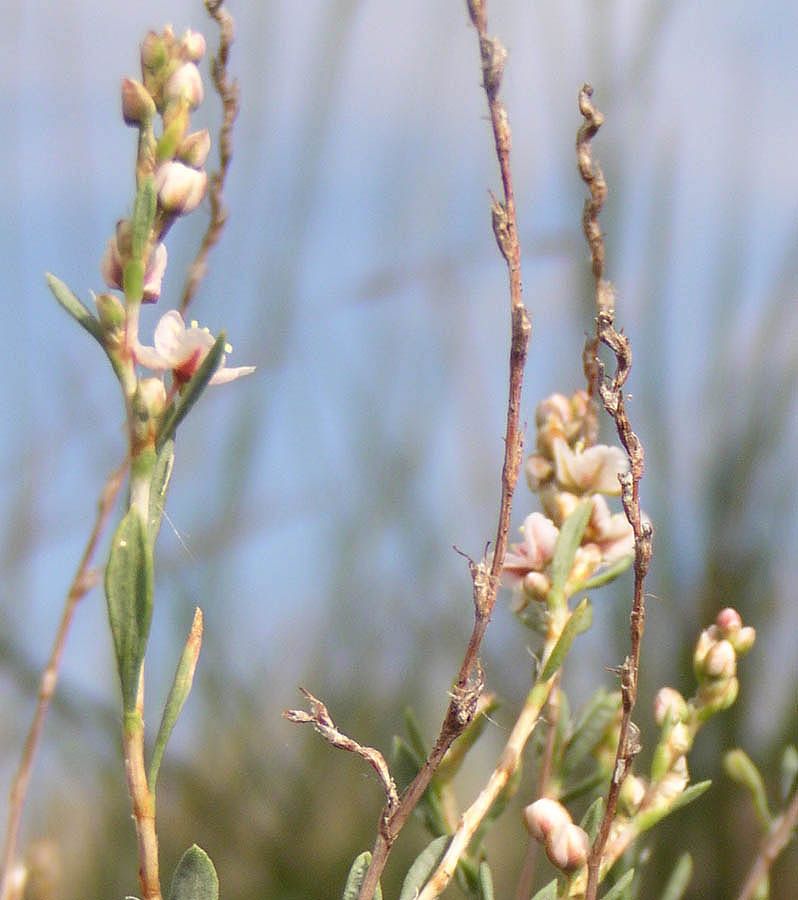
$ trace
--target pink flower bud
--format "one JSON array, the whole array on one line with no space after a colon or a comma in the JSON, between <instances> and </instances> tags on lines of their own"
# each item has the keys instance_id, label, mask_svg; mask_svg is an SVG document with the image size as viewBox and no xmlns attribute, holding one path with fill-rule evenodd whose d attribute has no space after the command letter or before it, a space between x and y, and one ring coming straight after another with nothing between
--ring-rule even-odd
<instances>
[{"instance_id":1,"label":"pink flower bud","mask_svg":"<svg viewBox=\"0 0 798 900\"><path fill-rule=\"evenodd\" d=\"M195 132L186 136L178 148L176 156L180 160L195 169L199 169L203 167L206 161L209 151L211 143L209 131L206 128L201 131Z\"/></svg>"},{"instance_id":2,"label":"pink flower bud","mask_svg":"<svg viewBox=\"0 0 798 900\"><path fill-rule=\"evenodd\" d=\"M704 662L704 669L707 676L718 679L725 679L733 677L736 672L736 655L733 646L729 641L724 639L717 642L708 650Z\"/></svg>"},{"instance_id":3,"label":"pink flower bud","mask_svg":"<svg viewBox=\"0 0 798 900\"><path fill-rule=\"evenodd\" d=\"M182 163L171 160L161 164L155 171L154 180L154 186L158 194L158 201L163 210L180 215L188 214L198 206L204 197L207 184L207 173L186 166Z\"/></svg>"},{"instance_id":4,"label":"pink flower bud","mask_svg":"<svg viewBox=\"0 0 798 900\"><path fill-rule=\"evenodd\" d=\"M645 780L639 776L629 775L623 782L619 796L619 801L625 814L630 816L637 812L644 798L647 789Z\"/></svg>"},{"instance_id":5,"label":"pink flower bud","mask_svg":"<svg viewBox=\"0 0 798 900\"><path fill-rule=\"evenodd\" d=\"M566 872L572 872L585 864L590 848L590 843L587 833L580 827L572 823L555 829L546 840L545 849L549 860L557 867Z\"/></svg>"},{"instance_id":6,"label":"pink flower bud","mask_svg":"<svg viewBox=\"0 0 798 900\"><path fill-rule=\"evenodd\" d=\"M543 843L555 829L559 829L572 823L571 816L562 804L551 798L544 797L537 800L525 808L523 814L525 824L530 835L536 840Z\"/></svg>"},{"instance_id":7,"label":"pink flower bud","mask_svg":"<svg viewBox=\"0 0 798 900\"><path fill-rule=\"evenodd\" d=\"M190 108L194 109L202 103L204 92L201 76L197 67L193 62L186 62L177 68L169 77L164 87L164 99L165 103L177 101L184 99L188 102Z\"/></svg>"},{"instance_id":8,"label":"pink flower bud","mask_svg":"<svg viewBox=\"0 0 798 900\"><path fill-rule=\"evenodd\" d=\"M152 419L157 419L164 411L166 404L166 391L162 380L157 377L149 377L140 380L138 389L141 397Z\"/></svg>"},{"instance_id":9,"label":"pink flower bud","mask_svg":"<svg viewBox=\"0 0 798 900\"><path fill-rule=\"evenodd\" d=\"M661 727L669 713L671 722L680 722L686 720L688 712L687 704L683 696L676 689L669 687L663 687L658 691L654 701L654 717L657 725Z\"/></svg>"},{"instance_id":10,"label":"pink flower bud","mask_svg":"<svg viewBox=\"0 0 798 900\"><path fill-rule=\"evenodd\" d=\"M186 57L193 62L198 62L204 55L206 48L206 43L202 34L198 32L188 29L185 33L182 39L182 46Z\"/></svg>"},{"instance_id":11,"label":"pink flower bud","mask_svg":"<svg viewBox=\"0 0 798 900\"><path fill-rule=\"evenodd\" d=\"M716 624L725 638L730 634L739 631L742 625L742 620L740 615L734 608L725 608L719 612L716 620Z\"/></svg>"},{"instance_id":12,"label":"pink flower bud","mask_svg":"<svg viewBox=\"0 0 798 900\"><path fill-rule=\"evenodd\" d=\"M137 125L148 122L154 117L156 110L154 100L142 83L129 78L123 78L121 91L123 119L127 125Z\"/></svg>"}]
</instances>

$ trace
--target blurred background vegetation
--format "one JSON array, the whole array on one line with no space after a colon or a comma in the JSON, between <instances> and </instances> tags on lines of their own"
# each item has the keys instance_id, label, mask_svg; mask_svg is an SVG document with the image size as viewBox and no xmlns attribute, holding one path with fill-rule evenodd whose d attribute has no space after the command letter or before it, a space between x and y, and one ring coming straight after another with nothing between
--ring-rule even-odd
<instances>
[{"instance_id":1,"label":"blurred background vegetation","mask_svg":"<svg viewBox=\"0 0 798 900\"><path fill-rule=\"evenodd\" d=\"M160 775L159 828L164 872L195 839L216 861L226 897L338 898L350 859L371 844L383 798L366 766L279 719L301 683L324 699L342 730L387 752L409 703L433 739L471 623L468 569L451 545L478 557L495 530L502 445L508 331L505 271L491 236L488 189L498 187L474 38L463 3L244 0L231 6L239 27L233 65L243 96L228 196L231 220L192 313L213 330L226 327L235 348L231 364L258 364L256 376L209 395L180 430L176 470L157 556L157 602L147 669L152 729L196 603L206 611L206 636L196 684ZM594 147L611 189L602 222L619 315L635 350L630 415L648 453L642 498L656 528L639 711L647 756L652 745L651 698L662 683L691 693L690 654L699 630L730 604L758 629L758 644L742 664L740 701L701 733L690 762L693 778L713 778L713 790L652 833L640 896L652 897L678 854L689 848L697 864L690 898L732 897L753 857L759 836L749 801L718 767L722 751L740 744L763 767L775 797L780 749L798 738L797 500L798 236L796 9L784 3L575 2L551 4L490 0L489 23L510 50L503 90L512 128L526 299L534 321L523 416L545 395L581 386L580 352L592 315L588 264L580 228L583 192L574 161L578 88L588 79L607 121ZM8 349L2 356L3 588L0 604L0 784L9 785L62 599L90 527L100 484L124 453L117 389L100 353L50 300L42 276L52 270L85 299L101 288L98 261L116 220L131 211L134 136L119 117L119 79L138 74L137 45L149 27L199 28L216 43L199 0L145 1L121 7L81 0L70 4L27 3L4 9L0 241ZM59 689L35 771L22 840L40 859L31 898L121 897L136 890L134 839L120 764L116 686L102 595L95 590L79 608ZM490 771L529 681L528 639L501 602L482 653L488 682L503 704L459 781L466 804ZM626 654L630 580L595 595L597 622L572 653L565 686L576 707ZM500 897L510 897L526 847L518 810L534 796L532 771L489 843ZM163 305L172 305L204 224L197 214L173 229ZM425 835L411 823L396 850L383 884L390 898ZM794 842L773 869L773 898L796 896L798 856ZM218 124L218 105L208 88L199 125ZM516 499L516 524L533 508L523 484Z\"/></svg>"}]
</instances>

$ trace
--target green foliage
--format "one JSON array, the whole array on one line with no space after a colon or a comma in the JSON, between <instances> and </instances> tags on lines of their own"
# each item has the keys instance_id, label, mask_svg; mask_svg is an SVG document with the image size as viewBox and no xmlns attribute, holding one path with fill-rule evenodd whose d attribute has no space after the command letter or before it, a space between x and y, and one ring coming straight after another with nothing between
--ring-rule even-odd
<instances>
[{"instance_id":1,"label":"green foliage","mask_svg":"<svg viewBox=\"0 0 798 900\"><path fill-rule=\"evenodd\" d=\"M100 322L88 309L70 289L66 284L51 273L46 273L46 279L49 287L56 299L65 311L81 325L105 349L103 330Z\"/></svg>"},{"instance_id":2,"label":"green foliage","mask_svg":"<svg viewBox=\"0 0 798 900\"><path fill-rule=\"evenodd\" d=\"M665 886L662 894L660 900L680 900L684 896L692 876L693 866L692 856L688 853L684 853L679 857Z\"/></svg>"},{"instance_id":3,"label":"green foliage","mask_svg":"<svg viewBox=\"0 0 798 900\"><path fill-rule=\"evenodd\" d=\"M450 835L444 835L434 839L427 846L415 859L406 876L400 893L399 900L413 900L424 885L443 857L450 839Z\"/></svg>"},{"instance_id":4,"label":"green foliage","mask_svg":"<svg viewBox=\"0 0 798 900\"><path fill-rule=\"evenodd\" d=\"M579 504L563 523L558 536L551 565L551 586L547 600L547 605L550 610L561 607L566 602L565 589L568 578L571 573L576 552L581 543L583 535L592 511L592 503L589 499Z\"/></svg>"},{"instance_id":5,"label":"green foliage","mask_svg":"<svg viewBox=\"0 0 798 900\"><path fill-rule=\"evenodd\" d=\"M105 587L110 625L119 672L124 712L132 712L135 708L140 673L145 654L153 607L153 562L151 544L146 533L142 518L137 509L131 508L121 521L114 536L105 575Z\"/></svg>"},{"instance_id":6,"label":"green foliage","mask_svg":"<svg viewBox=\"0 0 798 900\"><path fill-rule=\"evenodd\" d=\"M150 486L149 503L148 536L150 543L154 546L160 527L168 489L174 464L174 439L169 439L163 443L154 464Z\"/></svg>"},{"instance_id":7,"label":"green foliage","mask_svg":"<svg viewBox=\"0 0 798 900\"><path fill-rule=\"evenodd\" d=\"M568 618L539 678L540 682L548 681L560 667L576 636L586 630L592 621L592 607L589 600L586 596L573 611Z\"/></svg>"},{"instance_id":8,"label":"green foliage","mask_svg":"<svg viewBox=\"0 0 798 900\"><path fill-rule=\"evenodd\" d=\"M156 448L159 452L174 435L177 428L202 394L219 366L225 351L226 333L222 331L197 370L182 392L178 401L168 411L160 427L156 442Z\"/></svg>"},{"instance_id":9,"label":"green foliage","mask_svg":"<svg viewBox=\"0 0 798 900\"><path fill-rule=\"evenodd\" d=\"M364 851L355 858L349 871L347 879L342 896L342 900L357 900L363 882L372 859L372 854L368 851ZM374 900L382 900L382 895L381 886L378 884L374 894Z\"/></svg>"},{"instance_id":10,"label":"green foliage","mask_svg":"<svg viewBox=\"0 0 798 900\"><path fill-rule=\"evenodd\" d=\"M219 894L219 884L216 870L209 856L198 846L194 844L183 854L173 875L169 895L169 900L218 900Z\"/></svg>"},{"instance_id":11,"label":"green foliage","mask_svg":"<svg viewBox=\"0 0 798 900\"><path fill-rule=\"evenodd\" d=\"M631 900L633 895L631 889L634 876L634 869L630 869L604 894L602 900Z\"/></svg>"},{"instance_id":12,"label":"green foliage","mask_svg":"<svg viewBox=\"0 0 798 900\"><path fill-rule=\"evenodd\" d=\"M538 891L530 900L557 900L558 896L558 883L557 879L554 879Z\"/></svg>"}]
</instances>

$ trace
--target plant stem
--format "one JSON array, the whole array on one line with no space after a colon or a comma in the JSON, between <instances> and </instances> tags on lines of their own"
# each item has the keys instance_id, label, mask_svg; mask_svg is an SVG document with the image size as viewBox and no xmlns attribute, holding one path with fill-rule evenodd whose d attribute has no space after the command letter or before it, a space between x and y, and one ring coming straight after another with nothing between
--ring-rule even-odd
<instances>
[{"instance_id":1,"label":"plant stem","mask_svg":"<svg viewBox=\"0 0 798 900\"><path fill-rule=\"evenodd\" d=\"M57 683L62 655L77 604L96 583L97 577L90 569L90 565L124 479L128 464L126 460L108 478L101 493L94 525L66 598L56 634L47 663L41 677L37 705L10 792L8 820L2 859L2 880L0 884L0 900L12 900L17 894L15 887L16 853L22 814L31 775L34 758L41 736L45 720Z\"/></svg>"}]
</instances>

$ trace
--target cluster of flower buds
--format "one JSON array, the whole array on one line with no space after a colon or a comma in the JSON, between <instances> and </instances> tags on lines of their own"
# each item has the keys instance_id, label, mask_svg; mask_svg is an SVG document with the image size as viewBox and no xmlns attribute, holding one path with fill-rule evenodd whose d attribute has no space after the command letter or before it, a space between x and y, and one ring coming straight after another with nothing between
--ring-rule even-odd
<instances>
[{"instance_id":1,"label":"cluster of flower buds","mask_svg":"<svg viewBox=\"0 0 798 900\"><path fill-rule=\"evenodd\" d=\"M650 787L642 778L630 776L624 784L624 810L629 816L637 811L644 798L646 807L669 806L685 789L690 781L686 758L701 724L712 715L729 707L737 697L738 685L736 674L737 658L748 652L755 640L755 629L743 625L739 614L735 609L727 608L720 611L714 624L701 632L693 657L698 686L695 696L688 701L673 687L662 687L654 699L654 718L661 731L652 762Z\"/></svg>"},{"instance_id":2,"label":"cluster of flower buds","mask_svg":"<svg viewBox=\"0 0 798 900\"><path fill-rule=\"evenodd\" d=\"M543 513L536 512L527 517L522 527L523 541L510 547L505 559L503 578L505 584L515 589L514 606L516 611L522 610L531 599L544 600L551 585L549 569L561 525L583 499L590 498L593 508L576 556L570 581L575 584L582 583L599 569L634 556L634 537L632 529L623 512L611 513L605 497L620 495L619 476L628 470L627 457L620 448L603 445L589 445L592 428L592 410L588 394L580 389L569 398L556 393L539 404L536 413L536 452L527 459L525 470L530 489L539 495Z\"/></svg>"},{"instance_id":3,"label":"cluster of flower buds","mask_svg":"<svg viewBox=\"0 0 798 900\"><path fill-rule=\"evenodd\" d=\"M563 871L569 873L573 872L585 864L590 848L590 842L587 833L579 826L574 824L566 808L556 800L549 798L540 798L525 808L523 815L525 824L531 837L544 845L545 851L552 864Z\"/></svg>"},{"instance_id":4,"label":"cluster of flower buds","mask_svg":"<svg viewBox=\"0 0 798 900\"><path fill-rule=\"evenodd\" d=\"M151 175L157 198L157 208L150 237L145 251L144 302L155 302L160 294L161 282L166 264L166 250L161 240L175 219L196 209L205 195L208 178L204 168L210 146L208 129L190 133L190 114L203 100L203 83L197 64L205 52L205 41L201 34L189 30L179 40L168 25L161 34L150 31L141 46L142 81L127 78L122 81L122 113L126 124L139 128L140 136L136 169L138 182ZM131 259L131 222L124 220L118 223L115 233L109 240L101 265L101 272L107 285L112 288L122 289L125 265ZM159 136L155 131L156 113L161 117L162 125Z\"/></svg>"}]
</instances>

